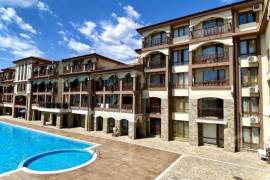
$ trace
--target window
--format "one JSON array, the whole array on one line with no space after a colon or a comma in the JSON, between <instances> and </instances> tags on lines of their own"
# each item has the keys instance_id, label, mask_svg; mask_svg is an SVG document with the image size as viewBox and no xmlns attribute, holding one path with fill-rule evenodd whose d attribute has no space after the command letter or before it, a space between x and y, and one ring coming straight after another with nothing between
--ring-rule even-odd
<instances>
[{"instance_id":1,"label":"window","mask_svg":"<svg viewBox=\"0 0 270 180\"><path fill-rule=\"evenodd\" d=\"M240 41L240 56L245 56L256 55L256 39L247 39L249 40L244 40Z\"/></svg>"},{"instance_id":2,"label":"window","mask_svg":"<svg viewBox=\"0 0 270 180\"><path fill-rule=\"evenodd\" d=\"M165 66L165 55L163 54L158 53L156 54L151 54L151 55L147 57L147 61L150 67L153 68L161 68Z\"/></svg>"},{"instance_id":3,"label":"window","mask_svg":"<svg viewBox=\"0 0 270 180\"><path fill-rule=\"evenodd\" d=\"M179 37L188 36L189 34L189 26L181 26L183 27L179 27L175 29L174 30L174 38Z\"/></svg>"},{"instance_id":4,"label":"window","mask_svg":"<svg viewBox=\"0 0 270 180\"><path fill-rule=\"evenodd\" d=\"M174 98L173 99L173 112L184 112L182 113L188 112L188 110L189 102L188 97L176 97Z\"/></svg>"},{"instance_id":5,"label":"window","mask_svg":"<svg viewBox=\"0 0 270 180\"><path fill-rule=\"evenodd\" d=\"M188 85L188 73L175 73L177 74L173 74L172 85L174 88L186 88Z\"/></svg>"},{"instance_id":6,"label":"window","mask_svg":"<svg viewBox=\"0 0 270 180\"><path fill-rule=\"evenodd\" d=\"M188 138L189 136L189 122L183 121L179 121L173 120L173 136L177 138L177 137L182 138Z\"/></svg>"},{"instance_id":7,"label":"window","mask_svg":"<svg viewBox=\"0 0 270 180\"><path fill-rule=\"evenodd\" d=\"M241 83L243 87L252 85L256 85L258 80L258 69L257 67L254 67L250 68L242 68L241 71Z\"/></svg>"},{"instance_id":8,"label":"window","mask_svg":"<svg viewBox=\"0 0 270 180\"><path fill-rule=\"evenodd\" d=\"M183 49L181 50L177 50L173 51L173 65L184 65L189 63L189 50L187 49Z\"/></svg>"},{"instance_id":9,"label":"window","mask_svg":"<svg viewBox=\"0 0 270 180\"><path fill-rule=\"evenodd\" d=\"M204 70L203 73L203 81L212 81L221 80L225 80L226 76L225 74L225 70L223 69L219 69L217 70Z\"/></svg>"},{"instance_id":10,"label":"window","mask_svg":"<svg viewBox=\"0 0 270 180\"><path fill-rule=\"evenodd\" d=\"M256 16L255 12L251 11L247 12L245 12L240 14L239 17L239 25L245 24L247 23L251 23L256 21Z\"/></svg>"},{"instance_id":11,"label":"window","mask_svg":"<svg viewBox=\"0 0 270 180\"><path fill-rule=\"evenodd\" d=\"M163 74L153 74L155 75L151 75L150 78L150 82L151 84L162 85L165 83L165 75Z\"/></svg>"},{"instance_id":12,"label":"window","mask_svg":"<svg viewBox=\"0 0 270 180\"><path fill-rule=\"evenodd\" d=\"M221 44L214 44L216 45L203 46L202 48L202 52L203 56L218 55L223 55L224 53L224 46Z\"/></svg>"},{"instance_id":13,"label":"window","mask_svg":"<svg viewBox=\"0 0 270 180\"><path fill-rule=\"evenodd\" d=\"M242 109L243 117L257 116L259 112L259 98L255 97L243 97L242 100Z\"/></svg>"},{"instance_id":14,"label":"window","mask_svg":"<svg viewBox=\"0 0 270 180\"><path fill-rule=\"evenodd\" d=\"M243 127L242 132L243 130L243 147L246 148L251 149L255 149L259 148L259 140L260 132L259 128L255 127Z\"/></svg>"}]
</instances>

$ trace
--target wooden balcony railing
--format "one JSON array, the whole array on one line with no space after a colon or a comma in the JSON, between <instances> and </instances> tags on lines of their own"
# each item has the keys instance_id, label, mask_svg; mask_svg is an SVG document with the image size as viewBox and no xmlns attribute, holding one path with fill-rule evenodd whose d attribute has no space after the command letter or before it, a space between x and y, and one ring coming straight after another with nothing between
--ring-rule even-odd
<instances>
[{"instance_id":1,"label":"wooden balcony railing","mask_svg":"<svg viewBox=\"0 0 270 180\"><path fill-rule=\"evenodd\" d=\"M147 107L147 113L161 113L161 106L155 105L149 105L151 106Z\"/></svg>"},{"instance_id":2,"label":"wooden balcony railing","mask_svg":"<svg viewBox=\"0 0 270 180\"><path fill-rule=\"evenodd\" d=\"M131 104L122 104L122 109L125 110L132 110L132 106L134 105Z\"/></svg>"},{"instance_id":3,"label":"wooden balcony railing","mask_svg":"<svg viewBox=\"0 0 270 180\"><path fill-rule=\"evenodd\" d=\"M202 108L198 110L199 112L198 117L207 118L222 119L223 119L223 108Z\"/></svg>"},{"instance_id":4,"label":"wooden balcony railing","mask_svg":"<svg viewBox=\"0 0 270 180\"><path fill-rule=\"evenodd\" d=\"M119 109L120 105L119 107L119 104L108 104L108 108L111 109ZM105 107L106 109L106 106Z\"/></svg>"},{"instance_id":5,"label":"wooden balcony railing","mask_svg":"<svg viewBox=\"0 0 270 180\"><path fill-rule=\"evenodd\" d=\"M224 62L228 62L229 60L228 56L228 52L224 52L226 53L215 54L209 55L199 55L193 56L192 61L193 64L202 64L213 63Z\"/></svg>"},{"instance_id":6,"label":"wooden balcony railing","mask_svg":"<svg viewBox=\"0 0 270 180\"><path fill-rule=\"evenodd\" d=\"M143 41L143 48L147 48L161 45L168 44L170 43L170 38L168 37L163 37L163 38L147 39Z\"/></svg>"},{"instance_id":7,"label":"wooden balcony railing","mask_svg":"<svg viewBox=\"0 0 270 180\"><path fill-rule=\"evenodd\" d=\"M177 88L181 89L188 88L188 84L172 84L171 87L173 88Z\"/></svg>"},{"instance_id":8,"label":"wooden balcony railing","mask_svg":"<svg viewBox=\"0 0 270 180\"><path fill-rule=\"evenodd\" d=\"M193 87L208 86L225 86L229 84L229 81L227 80L213 80L209 81L205 81L197 82L193 82L193 86L192 84Z\"/></svg>"},{"instance_id":9,"label":"wooden balcony railing","mask_svg":"<svg viewBox=\"0 0 270 180\"><path fill-rule=\"evenodd\" d=\"M133 90L133 82L129 82L127 83L123 83L122 86L122 90L125 91L129 91Z\"/></svg>"},{"instance_id":10,"label":"wooden balcony railing","mask_svg":"<svg viewBox=\"0 0 270 180\"><path fill-rule=\"evenodd\" d=\"M71 86L70 91L73 92L80 92L80 86Z\"/></svg>"},{"instance_id":11,"label":"wooden balcony railing","mask_svg":"<svg viewBox=\"0 0 270 180\"><path fill-rule=\"evenodd\" d=\"M44 108L61 109L68 109L69 107L68 103L38 103L38 106Z\"/></svg>"},{"instance_id":12,"label":"wooden balcony railing","mask_svg":"<svg viewBox=\"0 0 270 180\"><path fill-rule=\"evenodd\" d=\"M159 82L161 83L152 83L148 84L148 88L164 88L165 87L165 83L163 82Z\"/></svg>"},{"instance_id":13,"label":"wooden balcony railing","mask_svg":"<svg viewBox=\"0 0 270 180\"><path fill-rule=\"evenodd\" d=\"M205 37L221 34L227 33L232 31L232 28L230 23L229 23L222 25L204 29L196 29L192 31L191 32L191 38L193 39Z\"/></svg>"},{"instance_id":14,"label":"wooden balcony railing","mask_svg":"<svg viewBox=\"0 0 270 180\"><path fill-rule=\"evenodd\" d=\"M144 67L147 69L154 69L161 68L165 68L165 63L160 63L158 64L150 64L147 66Z\"/></svg>"},{"instance_id":15,"label":"wooden balcony railing","mask_svg":"<svg viewBox=\"0 0 270 180\"><path fill-rule=\"evenodd\" d=\"M120 87L118 83L117 84L110 86L106 85L108 86L105 86L105 90L108 91L119 91Z\"/></svg>"}]
</instances>

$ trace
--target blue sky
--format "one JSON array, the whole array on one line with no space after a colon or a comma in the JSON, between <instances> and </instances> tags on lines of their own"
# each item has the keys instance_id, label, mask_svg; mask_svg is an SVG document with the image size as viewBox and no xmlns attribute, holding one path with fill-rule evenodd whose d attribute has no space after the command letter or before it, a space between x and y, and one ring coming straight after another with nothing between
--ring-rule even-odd
<instances>
[{"instance_id":1,"label":"blue sky","mask_svg":"<svg viewBox=\"0 0 270 180\"><path fill-rule=\"evenodd\" d=\"M95 52L120 60L124 62L129 62L135 56L134 49L141 47L141 37L137 34L136 29L143 26L190 14L196 12L230 3L234 0L140 0L0 0L0 69L11 66L13 66L12 61L23 57L32 56L40 56L54 60L58 60L69 57Z\"/></svg>"}]
</instances>

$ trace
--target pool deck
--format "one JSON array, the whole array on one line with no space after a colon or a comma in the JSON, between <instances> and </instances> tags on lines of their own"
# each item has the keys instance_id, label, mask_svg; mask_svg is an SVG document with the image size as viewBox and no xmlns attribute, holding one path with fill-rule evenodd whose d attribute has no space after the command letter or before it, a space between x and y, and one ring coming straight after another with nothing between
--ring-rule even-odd
<instances>
[{"instance_id":1,"label":"pool deck","mask_svg":"<svg viewBox=\"0 0 270 180\"><path fill-rule=\"evenodd\" d=\"M80 168L76 170L59 174L43 175L39 175L29 174L22 171L19 171L0 178L9 180L12 179L25 179L29 180L42 179L46 180L53 179L78 180L89 179L89 178L94 179L153 179L159 175L163 171L173 163L181 155L174 153L159 150L131 144L105 139L67 132L59 130L43 127L36 126L31 124L21 123L17 121L4 120L0 119L2 121L26 127L44 131L73 138L100 144L101 145L93 149L100 151L100 155L94 162L87 166Z\"/></svg>"},{"instance_id":2,"label":"pool deck","mask_svg":"<svg viewBox=\"0 0 270 180\"><path fill-rule=\"evenodd\" d=\"M35 129L70 137L87 141L94 143L101 144L101 146L94 148L100 150L101 154L95 162L87 166L67 173L50 175L34 175L19 171L0 179L25 179L29 180L42 179L79 179L132 179L154 179L159 176L162 179L171 179L175 180L182 179L221 179L244 180L248 179L255 180L270 180L270 166L265 162L260 160L255 152L241 152L237 153L227 152L220 148L209 146L204 146L200 147L190 146L188 142L174 141L164 141L158 138L149 138L136 140L132 140L125 136L115 138L109 134L105 134L101 132L86 132L81 128L63 129L59 130L52 127L42 127L39 122L32 122L4 117L0 116L1 121L3 121Z\"/></svg>"}]
</instances>

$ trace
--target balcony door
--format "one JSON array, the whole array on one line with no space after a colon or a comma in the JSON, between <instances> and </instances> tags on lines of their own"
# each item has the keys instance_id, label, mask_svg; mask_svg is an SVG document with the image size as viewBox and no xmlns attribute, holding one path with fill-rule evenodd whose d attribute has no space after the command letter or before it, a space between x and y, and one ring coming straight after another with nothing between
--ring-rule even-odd
<instances>
[{"instance_id":1,"label":"balcony door","mask_svg":"<svg viewBox=\"0 0 270 180\"><path fill-rule=\"evenodd\" d=\"M203 136L202 141L203 139L203 144L208 144L217 145L219 147L224 147L224 127L223 125L213 124L203 124L201 127L203 128L202 132Z\"/></svg>"},{"instance_id":2,"label":"balcony door","mask_svg":"<svg viewBox=\"0 0 270 180\"><path fill-rule=\"evenodd\" d=\"M221 81L226 79L225 69L219 69L217 70L204 70L203 73L203 81L206 82L217 81Z\"/></svg>"},{"instance_id":3,"label":"balcony door","mask_svg":"<svg viewBox=\"0 0 270 180\"><path fill-rule=\"evenodd\" d=\"M161 119L159 118L150 118L150 135L153 136L157 136L161 134Z\"/></svg>"}]
</instances>

